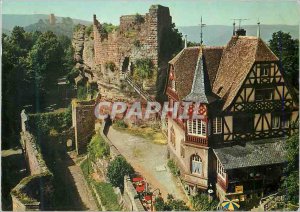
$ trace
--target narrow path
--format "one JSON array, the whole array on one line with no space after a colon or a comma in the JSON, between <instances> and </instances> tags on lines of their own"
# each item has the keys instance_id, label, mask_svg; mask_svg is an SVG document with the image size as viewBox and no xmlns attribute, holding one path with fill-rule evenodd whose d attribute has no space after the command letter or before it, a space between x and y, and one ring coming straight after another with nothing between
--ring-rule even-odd
<instances>
[{"instance_id":1,"label":"narrow path","mask_svg":"<svg viewBox=\"0 0 300 212\"><path fill-rule=\"evenodd\" d=\"M116 130L111 127L110 128L107 136L120 152L134 168L138 172L142 174L146 181L150 183L152 190L159 188L164 198L166 198L168 193L173 194L174 197L179 199L186 200L186 196L182 190L180 183L172 175L167 168L167 159L166 155L167 147L166 145L158 144L152 142L148 140L119 131Z\"/></svg>"},{"instance_id":2,"label":"narrow path","mask_svg":"<svg viewBox=\"0 0 300 212\"><path fill-rule=\"evenodd\" d=\"M75 162L73 158L73 163L71 163L68 167L69 170L73 179L78 192L82 202L88 210L94 211L98 211L98 209L95 201L91 191L85 179L82 171L80 167Z\"/></svg>"}]
</instances>

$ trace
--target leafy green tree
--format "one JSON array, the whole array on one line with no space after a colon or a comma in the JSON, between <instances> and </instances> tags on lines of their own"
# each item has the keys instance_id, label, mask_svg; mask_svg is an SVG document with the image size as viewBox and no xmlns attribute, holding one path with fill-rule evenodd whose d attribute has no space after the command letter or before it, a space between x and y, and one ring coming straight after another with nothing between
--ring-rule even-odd
<instances>
[{"instance_id":1,"label":"leafy green tree","mask_svg":"<svg viewBox=\"0 0 300 212\"><path fill-rule=\"evenodd\" d=\"M173 22L170 28L166 28L163 30L162 39L160 43L161 47L160 56L165 59L169 60L177 54L182 48L182 35L175 26L175 25Z\"/></svg>"},{"instance_id":2,"label":"leafy green tree","mask_svg":"<svg viewBox=\"0 0 300 212\"><path fill-rule=\"evenodd\" d=\"M124 176L127 175L132 175L134 172L134 170L132 166L126 161L124 157L120 156L117 156L109 165L107 171L107 176L109 180L112 185L118 187L122 190L124 189Z\"/></svg>"},{"instance_id":3,"label":"leafy green tree","mask_svg":"<svg viewBox=\"0 0 300 212\"><path fill-rule=\"evenodd\" d=\"M217 206L218 206L218 202L216 200L212 200L210 203L208 195L204 194L199 194L197 195L192 197L191 199L192 207L197 211L209 211L216 210Z\"/></svg>"},{"instance_id":4,"label":"leafy green tree","mask_svg":"<svg viewBox=\"0 0 300 212\"><path fill-rule=\"evenodd\" d=\"M299 40L297 39L293 39L289 33L285 33L281 31L280 31L273 33L272 38L269 42L270 49L274 52L277 57L282 60L282 66L284 74L290 82L292 82L293 86L298 89L299 67Z\"/></svg>"},{"instance_id":5,"label":"leafy green tree","mask_svg":"<svg viewBox=\"0 0 300 212\"><path fill-rule=\"evenodd\" d=\"M299 134L297 133L289 138L287 141L286 149L287 153L287 165L284 171L284 175L283 181L281 186L281 190L285 192L287 200L291 203L295 205L298 205L299 201Z\"/></svg>"},{"instance_id":6,"label":"leafy green tree","mask_svg":"<svg viewBox=\"0 0 300 212\"><path fill-rule=\"evenodd\" d=\"M56 80L61 76L65 74L63 67L63 59L64 51L55 34L51 31L44 33L39 37L29 53L28 60L29 61L30 73L32 77L35 81L37 89L43 94L47 94L51 91L53 87L56 87Z\"/></svg>"}]
</instances>

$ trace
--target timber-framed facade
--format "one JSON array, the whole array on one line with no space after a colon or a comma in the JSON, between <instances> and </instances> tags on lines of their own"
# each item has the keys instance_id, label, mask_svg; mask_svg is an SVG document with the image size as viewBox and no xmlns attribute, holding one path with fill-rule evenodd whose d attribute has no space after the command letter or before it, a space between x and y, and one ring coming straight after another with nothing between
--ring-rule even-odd
<instances>
[{"instance_id":1,"label":"timber-framed facade","mask_svg":"<svg viewBox=\"0 0 300 212\"><path fill-rule=\"evenodd\" d=\"M226 46L216 47L209 47L205 46L185 48L169 62L168 79L165 91L168 96L170 107L176 102L191 102L200 104L198 111L202 118L195 120L182 120L178 118L173 118L171 113L168 117L168 150L170 156L180 168L182 178L186 184L186 189L192 194L198 191L205 191L211 183L216 194L221 200L225 198L234 198L242 201L255 194L261 197L275 189L279 181L284 163L286 160L283 147L285 138L298 130L298 102L293 89L286 80L280 65L280 61L260 38L249 36L238 36L234 35ZM182 105L179 110L179 114L184 109ZM275 169L277 176L271 176Z\"/></svg>"}]
</instances>

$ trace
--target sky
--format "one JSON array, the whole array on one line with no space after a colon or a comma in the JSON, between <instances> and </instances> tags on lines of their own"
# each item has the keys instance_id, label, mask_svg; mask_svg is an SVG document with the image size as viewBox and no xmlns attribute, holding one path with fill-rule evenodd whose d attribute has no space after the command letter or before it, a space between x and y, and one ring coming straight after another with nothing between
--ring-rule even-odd
<instances>
[{"instance_id":1,"label":"sky","mask_svg":"<svg viewBox=\"0 0 300 212\"><path fill-rule=\"evenodd\" d=\"M115 24L119 24L119 17L122 15L134 14L138 13L142 14L146 13L151 5L156 4L160 4L164 6L168 6L174 23L178 26L194 26L199 24L201 15L205 24L212 25L232 25L233 18L239 18L248 19L242 23L246 25L255 25L259 17L261 24L276 24L299 25L300 13L300 0L0 0L2 3L2 14L48 14L53 13L58 16L68 17L85 20L92 21L92 15L95 14L100 22L109 22Z\"/></svg>"}]
</instances>

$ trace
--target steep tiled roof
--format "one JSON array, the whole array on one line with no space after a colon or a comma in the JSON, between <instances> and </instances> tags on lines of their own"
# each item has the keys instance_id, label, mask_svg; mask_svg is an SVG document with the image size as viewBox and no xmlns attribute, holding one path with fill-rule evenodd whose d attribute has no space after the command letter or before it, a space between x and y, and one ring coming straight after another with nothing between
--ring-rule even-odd
<instances>
[{"instance_id":1,"label":"steep tiled roof","mask_svg":"<svg viewBox=\"0 0 300 212\"><path fill-rule=\"evenodd\" d=\"M212 94L208 76L207 72L204 69L204 58L202 49L200 47L200 52L198 58L196 67L194 73L194 77L192 86L191 91L183 100L186 101L204 103L208 104L216 99Z\"/></svg>"},{"instance_id":2,"label":"steep tiled roof","mask_svg":"<svg viewBox=\"0 0 300 212\"><path fill-rule=\"evenodd\" d=\"M217 73L222 55L224 47L222 46L220 47L205 47L203 48L204 62L204 66L208 73L209 79L211 86L212 87Z\"/></svg>"},{"instance_id":3,"label":"steep tiled roof","mask_svg":"<svg viewBox=\"0 0 300 212\"><path fill-rule=\"evenodd\" d=\"M176 90L178 94L180 100L190 93L192 86L193 79L198 57L200 51L200 47L190 47L184 49L172 59L169 63L170 64L174 66L175 74Z\"/></svg>"},{"instance_id":4,"label":"steep tiled roof","mask_svg":"<svg viewBox=\"0 0 300 212\"><path fill-rule=\"evenodd\" d=\"M240 168L259 166L272 164L276 164L283 163L287 160L284 149L284 138L279 139L272 139L256 141L251 142L247 142L245 146L241 146L237 145L230 147L226 147L215 149L213 150L216 156L222 164L225 170Z\"/></svg>"},{"instance_id":5,"label":"steep tiled roof","mask_svg":"<svg viewBox=\"0 0 300 212\"><path fill-rule=\"evenodd\" d=\"M238 37L234 36L229 42L223 51L222 56L217 75L213 84L213 92L220 96L224 100L224 104L223 109L226 109L232 102L237 94L248 74L252 66L255 61L277 61L278 59L260 38L248 36L242 36Z\"/></svg>"},{"instance_id":6,"label":"steep tiled roof","mask_svg":"<svg viewBox=\"0 0 300 212\"><path fill-rule=\"evenodd\" d=\"M225 110L233 101L241 87L255 61L259 62L262 61L278 61L278 59L261 39L253 36L233 36L225 47L202 47L203 57L203 67L205 79L204 80L205 84L209 84L213 94L220 97L224 101L223 110ZM174 66L175 74L176 90L180 100L190 94L192 89L193 81L201 82L201 80L194 79L196 67L200 51L200 47L190 47L184 49L168 63ZM195 96L193 99L197 99Z\"/></svg>"},{"instance_id":7,"label":"steep tiled roof","mask_svg":"<svg viewBox=\"0 0 300 212\"><path fill-rule=\"evenodd\" d=\"M176 89L179 95L179 99L183 99L185 97L191 92L194 75L199 55L200 51L200 46L196 47L189 47L184 49L173 58L169 63L169 64L173 65L175 69L175 73ZM211 87L215 78L218 68L222 54L223 48L225 47L203 47L203 62L205 73L209 77L205 81L205 83L209 83Z\"/></svg>"}]
</instances>

